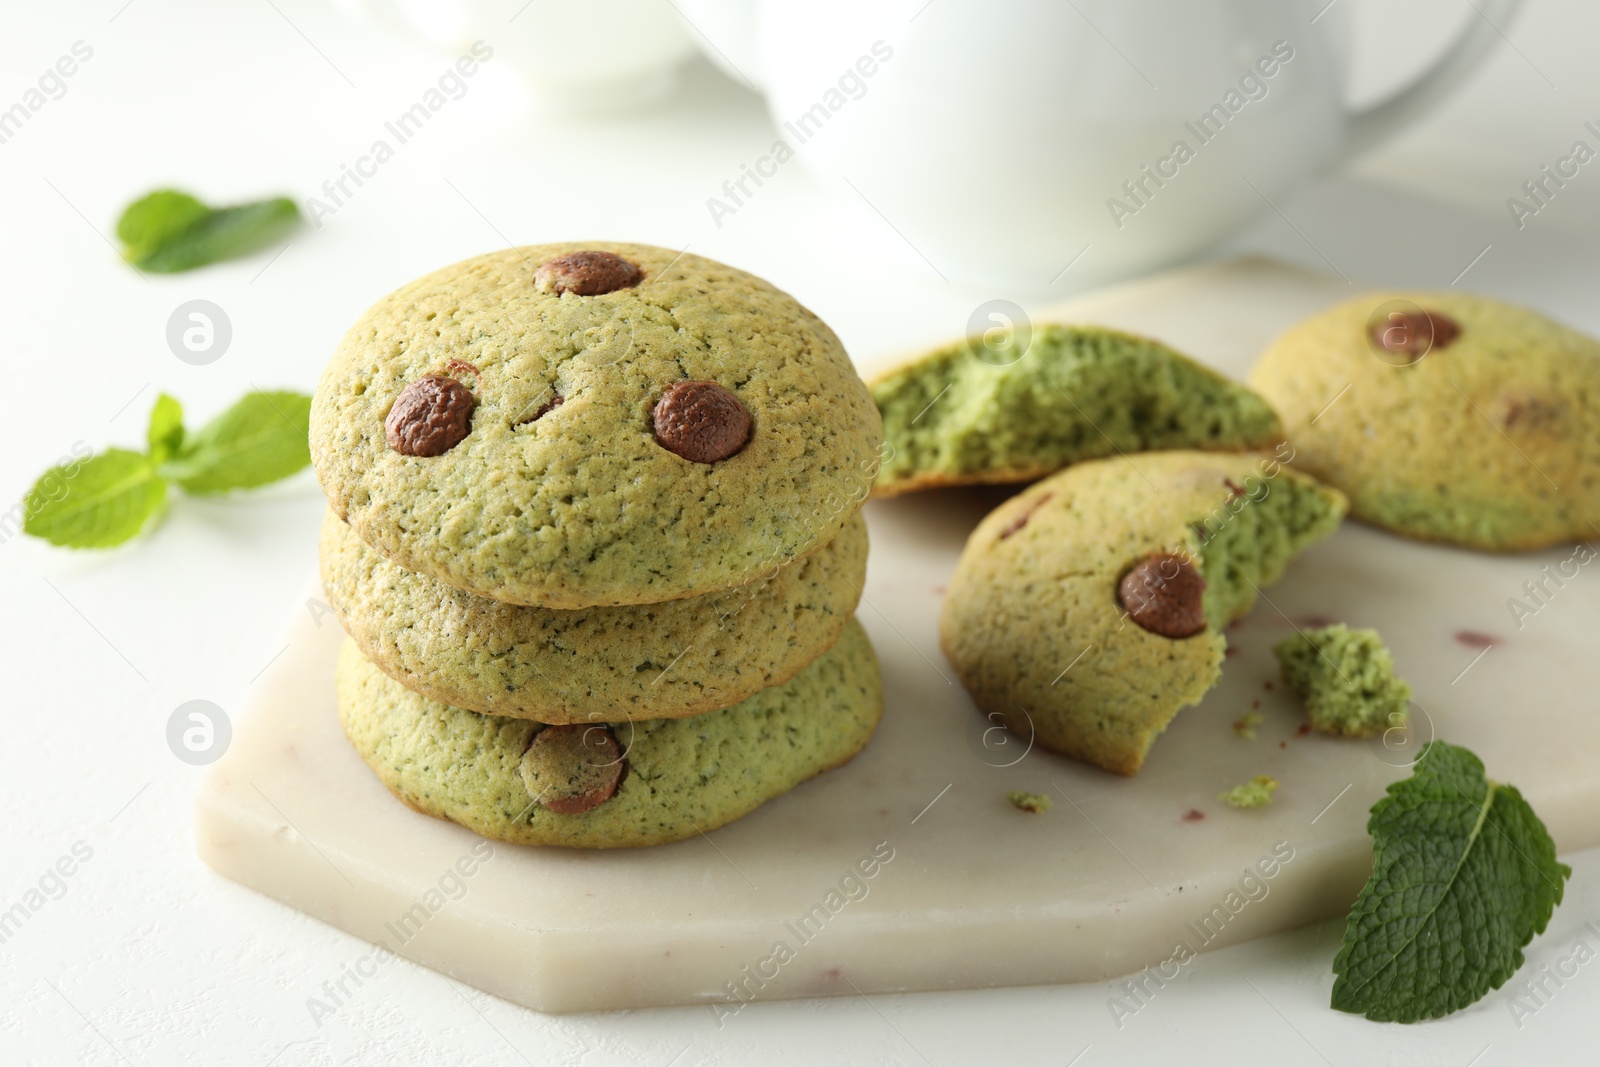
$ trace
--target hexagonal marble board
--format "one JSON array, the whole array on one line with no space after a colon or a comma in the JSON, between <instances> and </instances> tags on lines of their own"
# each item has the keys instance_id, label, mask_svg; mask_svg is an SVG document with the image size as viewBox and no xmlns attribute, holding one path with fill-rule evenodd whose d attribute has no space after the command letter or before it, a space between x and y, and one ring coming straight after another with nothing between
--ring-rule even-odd
<instances>
[{"instance_id":1,"label":"hexagonal marble board","mask_svg":"<svg viewBox=\"0 0 1600 1067\"><path fill-rule=\"evenodd\" d=\"M378 945L523 1005L552 1012L704 1002L721 1017L746 999L1098 980L1337 914L1346 909L1371 868L1366 813L1429 732L1474 749L1497 779L1520 785L1565 851L1600 843L1600 730L1591 635L1600 632L1600 577L1581 572L1517 629L1506 602L1573 550L1496 557L1413 543L1353 523L1303 556L1231 636L1223 680L1198 707L1181 712L1136 779L1121 779L989 733L938 651L939 596L969 530L1003 492L927 493L868 505L873 552L860 614L882 658L888 704L880 733L862 756L723 829L663 848L601 852L491 845L462 828L415 813L390 795L344 741L335 714L332 675L340 628L312 599L197 800L197 850L216 871ZM1276 331L1352 291L1340 282L1252 259L1164 275L1075 301L1050 317L1120 326L1163 339L1238 378ZM1424 712L1412 736L1374 744L1295 735L1303 714L1276 678L1270 647L1291 627L1321 617L1379 628ZM1237 812L1218 802L1219 791L1263 772L1283 783L1269 809ZM1052 795L1054 809L1034 816L1005 800L1014 788ZM1263 722L1254 741L1238 737L1230 724L1259 701Z\"/></svg>"}]
</instances>

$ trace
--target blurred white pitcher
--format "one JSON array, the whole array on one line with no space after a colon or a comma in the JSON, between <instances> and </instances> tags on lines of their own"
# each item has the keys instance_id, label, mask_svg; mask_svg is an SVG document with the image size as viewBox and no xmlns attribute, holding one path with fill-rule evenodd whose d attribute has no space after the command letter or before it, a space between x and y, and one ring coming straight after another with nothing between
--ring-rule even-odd
<instances>
[{"instance_id":1,"label":"blurred white pitcher","mask_svg":"<svg viewBox=\"0 0 1600 1067\"><path fill-rule=\"evenodd\" d=\"M941 273L951 278L1037 291L1057 285L1074 288L1163 266L1194 255L1288 195L1310 176L1361 153L1441 100L1489 54L1521 0L1480 0L1448 52L1406 88L1376 106L1352 112L1343 101L1349 32L1340 0L810 0L675 0L679 11L701 36L711 59L764 91L787 148L844 197L868 203Z\"/></svg>"},{"instance_id":2,"label":"blurred white pitcher","mask_svg":"<svg viewBox=\"0 0 1600 1067\"><path fill-rule=\"evenodd\" d=\"M478 39L493 47L496 62L518 70L545 105L566 112L605 111L649 102L669 92L677 83L680 65L694 54L694 46L668 0L340 0L341 5L353 11L364 11L440 47L462 54Z\"/></svg>"}]
</instances>

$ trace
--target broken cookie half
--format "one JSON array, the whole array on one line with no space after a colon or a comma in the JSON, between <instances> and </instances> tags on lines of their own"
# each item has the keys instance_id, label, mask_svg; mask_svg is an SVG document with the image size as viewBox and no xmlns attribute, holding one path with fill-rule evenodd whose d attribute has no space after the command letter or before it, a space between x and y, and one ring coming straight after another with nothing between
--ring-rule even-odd
<instances>
[{"instance_id":1,"label":"broken cookie half","mask_svg":"<svg viewBox=\"0 0 1600 1067\"><path fill-rule=\"evenodd\" d=\"M1105 328L1048 324L1000 331L942 347L873 380L869 386L883 419L886 448L873 491L877 497L942 486L1030 481L1080 461L1121 454L1174 449L1237 451L1271 447L1282 439L1282 426L1271 406L1254 391L1153 340Z\"/></svg>"},{"instance_id":2,"label":"broken cookie half","mask_svg":"<svg viewBox=\"0 0 1600 1067\"><path fill-rule=\"evenodd\" d=\"M1155 740L1181 708L1197 703L1219 678L1226 645L1223 629L1252 608L1261 588L1277 580L1297 553L1334 532L1348 507L1343 494L1285 466L1274 455L1168 451L1090 461L1068 468L1015 496L986 517L970 537L948 588L940 626L943 651L980 709L1045 748L1126 776L1137 773Z\"/></svg>"}]
</instances>

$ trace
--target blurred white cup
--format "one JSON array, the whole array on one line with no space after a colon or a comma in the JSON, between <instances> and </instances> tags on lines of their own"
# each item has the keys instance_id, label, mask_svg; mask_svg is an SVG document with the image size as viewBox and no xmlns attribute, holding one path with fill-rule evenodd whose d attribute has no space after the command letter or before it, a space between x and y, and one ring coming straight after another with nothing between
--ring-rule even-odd
<instances>
[{"instance_id":1,"label":"blurred white cup","mask_svg":"<svg viewBox=\"0 0 1600 1067\"><path fill-rule=\"evenodd\" d=\"M1349 5L1324 0L847 0L674 0L714 61L762 90L790 151L844 199L868 206L942 274L954 279L1033 290L1076 288L1165 266L1196 254L1278 204L1309 178L1369 148L1440 101L1490 53L1521 0L1479 0L1443 56L1390 99L1360 111L1345 104Z\"/></svg>"},{"instance_id":2,"label":"blurred white cup","mask_svg":"<svg viewBox=\"0 0 1600 1067\"><path fill-rule=\"evenodd\" d=\"M372 15L441 48L462 52L478 39L493 47L496 61L517 69L543 102L558 110L581 112L619 109L646 103L669 93L677 84L682 64L695 53L694 42L667 0L411 0L344 0L345 5Z\"/></svg>"}]
</instances>

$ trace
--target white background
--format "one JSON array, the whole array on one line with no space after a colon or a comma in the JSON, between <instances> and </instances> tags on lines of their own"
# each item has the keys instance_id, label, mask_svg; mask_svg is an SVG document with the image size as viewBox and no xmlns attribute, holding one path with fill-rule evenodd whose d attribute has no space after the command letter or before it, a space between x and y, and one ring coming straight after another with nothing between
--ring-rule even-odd
<instances>
[{"instance_id":1,"label":"white background","mask_svg":"<svg viewBox=\"0 0 1600 1067\"><path fill-rule=\"evenodd\" d=\"M1587 966L1519 1029L1505 989L1444 1023L1383 1027L1327 1010L1336 923L1205 956L1119 1032L1101 985L757 1005L719 1031L704 1008L543 1018L400 961L317 1029L305 1001L365 945L210 873L192 856L189 805L202 771L177 761L165 743L166 719L181 702L202 697L235 711L281 646L281 634L312 574L321 498L310 476L225 502L179 500L153 535L113 553L70 554L17 535L0 543L2 911L80 840L94 855L0 952L0 1063L381 1063L1142 1063L1165 1057L1233 1064L1511 1064L1592 1059L1600 964ZM492 64L337 215L297 232L286 250L181 276L144 278L120 263L106 239L124 202L150 187L177 183L219 203L282 191L303 199L354 158L445 69L451 58L347 21L332 6L303 0L97 2L7 5L0 28L0 108L8 106L78 39L95 55L0 153L0 295L6 392L0 498L10 502L74 444L139 446L150 401L166 389L202 420L253 386L309 389L341 332L372 299L428 269L502 245L600 236L683 247L745 266L793 292L831 323L860 362L962 332L973 306L994 295L942 284L883 227L848 225L795 165L718 229L704 201L772 142L759 100L697 63L681 93L656 109L604 121L566 121L537 112L512 70ZM1236 243L1372 282L1444 287L1488 246L1461 284L1542 308L1596 333L1600 163L1587 168L1521 232L1504 201L1600 118L1600 14L1590 0L1534 0L1483 73L1447 106L1355 170L1303 190ZM1366 98L1406 78L1473 10L1457 0L1377 0L1359 7L1360 51L1352 92ZM198 296L222 304L234 324L232 349L210 367L184 365L165 346L165 322L176 305ZM1550 931L1530 949L1530 967L1557 962L1600 910L1600 854L1568 856L1576 872Z\"/></svg>"}]
</instances>

